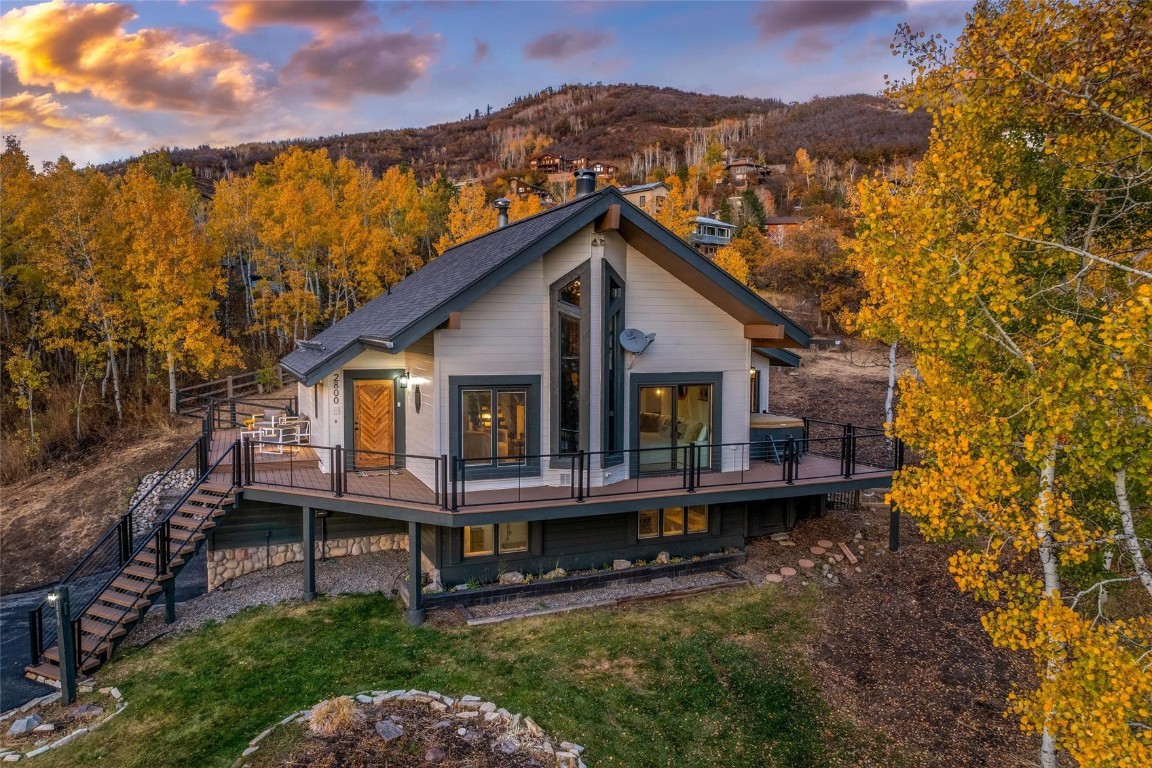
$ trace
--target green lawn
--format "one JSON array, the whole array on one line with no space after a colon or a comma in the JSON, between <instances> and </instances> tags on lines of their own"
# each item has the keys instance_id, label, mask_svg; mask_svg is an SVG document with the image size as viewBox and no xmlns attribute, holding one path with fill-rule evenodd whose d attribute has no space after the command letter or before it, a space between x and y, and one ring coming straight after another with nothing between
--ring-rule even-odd
<instances>
[{"instance_id":1,"label":"green lawn","mask_svg":"<svg viewBox=\"0 0 1152 768\"><path fill-rule=\"evenodd\" d=\"M472 693L531 716L553 736L586 745L590 766L777 766L790 768L861 765L891 748L845 723L823 704L796 650L812 629L807 617L819 594L789 595L772 587L725 592L683 601L615 611L593 610L483 627L444 630L406 627L394 602L377 595L322 599L312 604L253 609L218 625L122 655L100 674L100 683L118 685L130 704L123 714L75 744L37 759L37 765L184 766L230 766L252 737L287 714L329 697L366 689L421 688L457 695Z\"/></svg>"}]
</instances>

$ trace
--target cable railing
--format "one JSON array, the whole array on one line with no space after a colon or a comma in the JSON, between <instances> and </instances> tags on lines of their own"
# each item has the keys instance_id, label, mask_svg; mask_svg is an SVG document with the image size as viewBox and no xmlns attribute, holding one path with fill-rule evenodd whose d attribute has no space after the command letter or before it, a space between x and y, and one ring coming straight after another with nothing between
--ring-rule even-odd
<instances>
[{"instance_id":1,"label":"cable railing","mask_svg":"<svg viewBox=\"0 0 1152 768\"><path fill-rule=\"evenodd\" d=\"M241 452L243 484L279 487L338 497L359 497L433 507L449 511L489 506L555 502L582 503L591 498L649 494L656 495L753 484L793 484L813 481L887 476L901 464L904 446L878 429L814 421L806 427L807 438L794 436L753 441L660 446L597 452L523 454L488 457L430 456L392 452L352 450L337 446L293 446L247 439Z\"/></svg>"},{"instance_id":2,"label":"cable railing","mask_svg":"<svg viewBox=\"0 0 1152 768\"><path fill-rule=\"evenodd\" d=\"M201 439L197 439L135 500L127 512L93 544L80 560L56 586L66 585L70 588L71 619L75 622L98 593L110 574L116 574L131 559L131 554L148 536L153 526L153 522L145 519L147 510L154 509L157 516L162 517L166 511L161 508L163 491L170 487L170 481L176 473L187 470L193 472L195 477L203 476ZM54 617L45 619L54 609L47 597L38 605L29 611L30 662L34 665L41 661L44 651L57 641L57 629Z\"/></svg>"}]
</instances>

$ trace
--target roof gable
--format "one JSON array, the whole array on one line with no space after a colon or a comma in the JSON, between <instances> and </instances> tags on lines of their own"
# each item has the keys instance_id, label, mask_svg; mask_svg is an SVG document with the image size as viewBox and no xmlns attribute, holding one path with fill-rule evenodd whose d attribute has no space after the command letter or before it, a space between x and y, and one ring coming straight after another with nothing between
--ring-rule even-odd
<instances>
[{"instance_id":1,"label":"roof gable","mask_svg":"<svg viewBox=\"0 0 1152 768\"><path fill-rule=\"evenodd\" d=\"M768 322L785 326L785 333L797 346L807 346L809 334L623 197L615 187L608 188L492 231L450 249L396 285L337 322L281 360L281 367L310 386L369 347L398 353L446 321L452 312L460 311L519 270L607 212L610 206L620 206L620 231L622 236L664 269L743 322Z\"/></svg>"}]
</instances>

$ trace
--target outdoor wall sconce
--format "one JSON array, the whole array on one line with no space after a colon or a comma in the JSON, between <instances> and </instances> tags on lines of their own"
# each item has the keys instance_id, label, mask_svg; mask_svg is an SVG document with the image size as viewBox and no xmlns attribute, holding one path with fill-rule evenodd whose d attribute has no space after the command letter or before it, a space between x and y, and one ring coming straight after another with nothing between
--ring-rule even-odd
<instances>
[{"instance_id":1,"label":"outdoor wall sconce","mask_svg":"<svg viewBox=\"0 0 1152 768\"><path fill-rule=\"evenodd\" d=\"M409 385L410 381L410 375L407 370L397 377L398 386L402 389L407 389Z\"/></svg>"},{"instance_id":2,"label":"outdoor wall sconce","mask_svg":"<svg viewBox=\"0 0 1152 768\"><path fill-rule=\"evenodd\" d=\"M419 414L421 407L421 390L418 384L414 389L414 402L415 412Z\"/></svg>"}]
</instances>

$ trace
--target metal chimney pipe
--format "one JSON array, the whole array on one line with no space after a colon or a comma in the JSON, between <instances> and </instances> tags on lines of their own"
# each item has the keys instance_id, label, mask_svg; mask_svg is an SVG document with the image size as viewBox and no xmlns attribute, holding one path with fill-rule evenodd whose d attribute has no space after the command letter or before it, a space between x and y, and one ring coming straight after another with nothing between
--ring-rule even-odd
<instances>
[{"instance_id":1,"label":"metal chimney pipe","mask_svg":"<svg viewBox=\"0 0 1152 768\"><path fill-rule=\"evenodd\" d=\"M509 222L509 217L508 213L511 203L509 199L501 197L497 199L494 203L498 213L497 228L503 228L507 226Z\"/></svg>"},{"instance_id":2,"label":"metal chimney pipe","mask_svg":"<svg viewBox=\"0 0 1152 768\"><path fill-rule=\"evenodd\" d=\"M596 172L590 169L584 168L575 171L575 187L576 185L575 197L578 198L595 193L596 182Z\"/></svg>"}]
</instances>

